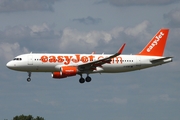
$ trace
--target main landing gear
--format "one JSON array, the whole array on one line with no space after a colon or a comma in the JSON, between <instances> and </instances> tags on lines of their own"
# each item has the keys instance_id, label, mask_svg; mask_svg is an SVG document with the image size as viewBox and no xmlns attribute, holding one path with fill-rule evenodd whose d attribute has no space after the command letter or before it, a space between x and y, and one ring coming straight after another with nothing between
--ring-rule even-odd
<instances>
[{"instance_id":1,"label":"main landing gear","mask_svg":"<svg viewBox=\"0 0 180 120\"><path fill-rule=\"evenodd\" d=\"M79 75L82 77L80 77L79 81L80 83L84 83L86 80L86 82L90 82L91 81L91 77L89 77L88 74L86 78L84 79L82 76L83 75Z\"/></svg>"},{"instance_id":2,"label":"main landing gear","mask_svg":"<svg viewBox=\"0 0 180 120\"><path fill-rule=\"evenodd\" d=\"M81 76L79 80L80 83L91 82L92 78L91 80L91 77L89 77L88 73L87 76L84 80L83 76L82 78L82 74L79 75ZM31 72L28 72L28 75L27 82L30 82L31 80Z\"/></svg>"},{"instance_id":3,"label":"main landing gear","mask_svg":"<svg viewBox=\"0 0 180 120\"><path fill-rule=\"evenodd\" d=\"M28 72L28 75L27 82L30 82L31 80L30 76L31 78L31 72Z\"/></svg>"}]
</instances>

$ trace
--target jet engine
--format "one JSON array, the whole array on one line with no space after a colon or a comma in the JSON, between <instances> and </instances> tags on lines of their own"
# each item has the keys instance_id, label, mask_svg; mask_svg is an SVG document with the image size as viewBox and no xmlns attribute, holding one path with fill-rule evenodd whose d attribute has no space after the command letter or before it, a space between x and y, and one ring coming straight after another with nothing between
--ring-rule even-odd
<instances>
[{"instance_id":1,"label":"jet engine","mask_svg":"<svg viewBox=\"0 0 180 120\"><path fill-rule=\"evenodd\" d=\"M65 78L71 76L75 76L77 74L78 70L76 66L62 66L61 68L60 66L60 71L58 72L53 72L52 75L53 78Z\"/></svg>"}]
</instances>

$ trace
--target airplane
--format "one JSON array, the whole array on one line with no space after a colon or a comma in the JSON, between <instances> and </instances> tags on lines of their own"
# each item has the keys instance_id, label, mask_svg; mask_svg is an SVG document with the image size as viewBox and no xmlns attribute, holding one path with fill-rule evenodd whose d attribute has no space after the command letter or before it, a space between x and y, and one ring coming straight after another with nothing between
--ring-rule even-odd
<instances>
[{"instance_id":1,"label":"airplane","mask_svg":"<svg viewBox=\"0 0 180 120\"><path fill-rule=\"evenodd\" d=\"M16 57L12 60L7 63L6 65L8 68L13 70L27 72L28 76L27 81L30 82L31 80L31 73L34 72L51 72L52 74L52 78L57 78L59 79L73 76L78 75L80 75L79 83L90 82L91 80L91 76L90 78L89 74L98 73L117 73L133 71L143 69L160 65L168 63L173 61L172 57L167 57L163 56L166 43L169 31L169 29L165 28L161 28L156 34L144 48L142 51L137 54L133 55L122 55L122 52L126 44L123 44L118 51L114 54L95 54L94 52L91 54L61 54L47 53L49 54L43 53L35 53L23 54ZM83 78L83 74L86 74L86 78Z\"/></svg>"}]
</instances>

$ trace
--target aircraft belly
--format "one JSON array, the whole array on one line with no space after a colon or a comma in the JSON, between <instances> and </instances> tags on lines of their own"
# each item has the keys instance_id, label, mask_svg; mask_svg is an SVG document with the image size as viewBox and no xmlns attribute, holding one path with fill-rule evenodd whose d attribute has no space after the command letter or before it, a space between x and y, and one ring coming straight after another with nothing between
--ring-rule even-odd
<instances>
[{"instance_id":1,"label":"aircraft belly","mask_svg":"<svg viewBox=\"0 0 180 120\"><path fill-rule=\"evenodd\" d=\"M34 65L30 65L23 68L24 71L39 72L52 72L57 71L57 69L56 71L54 65L46 64L48 65L42 64L32 64Z\"/></svg>"},{"instance_id":2,"label":"aircraft belly","mask_svg":"<svg viewBox=\"0 0 180 120\"><path fill-rule=\"evenodd\" d=\"M113 73L124 72L136 70L137 68L136 69L134 65L125 66L127 65L105 65L107 66L103 66L104 71L102 72L105 73Z\"/></svg>"}]
</instances>

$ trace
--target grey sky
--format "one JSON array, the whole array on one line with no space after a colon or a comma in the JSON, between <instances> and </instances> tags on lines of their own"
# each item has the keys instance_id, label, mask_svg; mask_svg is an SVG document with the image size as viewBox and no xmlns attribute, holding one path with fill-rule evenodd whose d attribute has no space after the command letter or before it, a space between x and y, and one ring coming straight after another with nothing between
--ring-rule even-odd
<instances>
[{"instance_id":1,"label":"grey sky","mask_svg":"<svg viewBox=\"0 0 180 120\"><path fill-rule=\"evenodd\" d=\"M135 0L137 1L133 0L102 0L99 2L97 3L109 3L115 6L121 7L130 6L138 6L145 5L150 6L155 5L159 6L157 5L167 5L179 2L179 0Z\"/></svg>"},{"instance_id":2,"label":"grey sky","mask_svg":"<svg viewBox=\"0 0 180 120\"><path fill-rule=\"evenodd\" d=\"M47 120L56 120L61 119L70 120L79 119L77 120L92 119L97 120L101 119L106 120L168 120L178 120L180 117L179 110L180 112L180 84L179 80L180 76L179 72L180 64L179 50L180 43L179 39L180 35L180 1L178 0L124 0L75 0L30 0L0 0L0 58L1 62L0 67L0 76L1 80L0 89L0 119L7 119L11 120L13 116L23 114L43 117ZM91 75L93 81L82 85L78 83L79 76L72 77L58 80L51 78L51 73L32 73L32 82L26 83L27 73L12 71L6 68L6 63L17 55L30 52L57 53L90 53L95 50L98 53L115 53L123 43L127 44L124 50L124 54L135 54L141 51L154 34L162 27L168 27L170 30L165 52L165 56L174 56L174 61L168 64L144 70L126 73L110 74L97 74Z\"/></svg>"},{"instance_id":3,"label":"grey sky","mask_svg":"<svg viewBox=\"0 0 180 120\"><path fill-rule=\"evenodd\" d=\"M51 11L55 10L53 8L53 4L58 1L61 1L59 0L1 0L0 3L0 12L16 12L31 11Z\"/></svg>"},{"instance_id":4,"label":"grey sky","mask_svg":"<svg viewBox=\"0 0 180 120\"><path fill-rule=\"evenodd\" d=\"M76 22L82 23L86 25L93 24L91 25L98 24L102 21L101 20L100 18L94 18L90 16L89 16L85 18L72 19L74 20L72 21L78 21Z\"/></svg>"}]
</instances>

